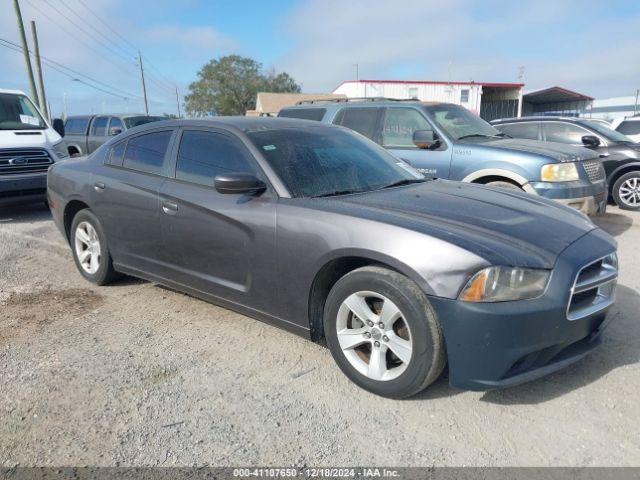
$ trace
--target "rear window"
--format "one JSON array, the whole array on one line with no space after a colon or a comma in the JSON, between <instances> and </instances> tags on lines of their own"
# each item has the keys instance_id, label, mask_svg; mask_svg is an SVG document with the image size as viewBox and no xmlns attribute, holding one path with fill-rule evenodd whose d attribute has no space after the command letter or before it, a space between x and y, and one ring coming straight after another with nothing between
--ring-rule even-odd
<instances>
[{"instance_id":1,"label":"rear window","mask_svg":"<svg viewBox=\"0 0 640 480\"><path fill-rule=\"evenodd\" d=\"M172 130L167 130L141 135L133 138L128 141L125 152L123 166L135 170L160 175L162 172L165 154L172 134Z\"/></svg>"},{"instance_id":2,"label":"rear window","mask_svg":"<svg viewBox=\"0 0 640 480\"><path fill-rule=\"evenodd\" d=\"M339 112L334 121L334 124L341 125L351 129L371 139L375 140L378 135L378 127L381 110L381 108L344 108Z\"/></svg>"},{"instance_id":3,"label":"rear window","mask_svg":"<svg viewBox=\"0 0 640 480\"><path fill-rule=\"evenodd\" d=\"M83 135L86 134L87 129L90 118L88 117L83 117L79 118L69 118L65 123L65 134L79 134Z\"/></svg>"},{"instance_id":4,"label":"rear window","mask_svg":"<svg viewBox=\"0 0 640 480\"><path fill-rule=\"evenodd\" d=\"M636 135L640 134L640 120L635 121L623 121L615 130L625 135Z\"/></svg>"},{"instance_id":5,"label":"rear window","mask_svg":"<svg viewBox=\"0 0 640 480\"><path fill-rule=\"evenodd\" d=\"M278 117L293 118L309 120L320 121L322 120L327 110L323 108L302 108L300 109L287 109L279 111Z\"/></svg>"},{"instance_id":6,"label":"rear window","mask_svg":"<svg viewBox=\"0 0 640 480\"><path fill-rule=\"evenodd\" d=\"M152 122L163 120L166 118L158 116L137 116L135 117L128 117L124 118L124 122L128 130L129 129L141 125Z\"/></svg>"}]
</instances>

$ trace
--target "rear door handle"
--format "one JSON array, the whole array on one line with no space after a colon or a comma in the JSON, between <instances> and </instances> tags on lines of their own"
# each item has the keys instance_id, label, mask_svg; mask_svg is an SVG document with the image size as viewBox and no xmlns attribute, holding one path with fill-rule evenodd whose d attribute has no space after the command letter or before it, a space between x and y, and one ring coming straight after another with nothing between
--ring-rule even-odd
<instances>
[{"instance_id":1,"label":"rear door handle","mask_svg":"<svg viewBox=\"0 0 640 480\"><path fill-rule=\"evenodd\" d=\"M96 191L100 191L105 189L106 188L105 184L101 182L98 182L94 184L94 188Z\"/></svg>"},{"instance_id":2,"label":"rear door handle","mask_svg":"<svg viewBox=\"0 0 640 480\"><path fill-rule=\"evenodd\" d=\"M174 215L177 213L178 209L178 205L175 203L167 202L163 202L162 205L162 209L164 213L170 215Z\"/></svg>"}]
</instances>

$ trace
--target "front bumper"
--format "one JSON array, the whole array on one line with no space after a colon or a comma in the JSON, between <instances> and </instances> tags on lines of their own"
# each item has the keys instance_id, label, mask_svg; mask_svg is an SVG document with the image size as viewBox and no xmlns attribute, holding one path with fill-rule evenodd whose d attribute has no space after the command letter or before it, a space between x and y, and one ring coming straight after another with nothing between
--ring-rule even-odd
<instances>
[{"instance_id":1,"label":"front bumper","mask_svg":"<svg viewBox=\"0 0 640 480\"><path fill-rule=\"evenodd\" d=\"M607 200L607 189L606 182L602 181L595 183L591 183L584 180L573 182L531 182L530 186L535 190L537 194L546 198L554 200L576 209L590 216L597 215L601 215L606 212Z\"/></svg>"},{"instance_id":2,"label":"front bumper","mask_svg":"<svg viewBox=\"0 0 640 480\"><path fill-rule=\"evenodd\" d=\"M46 193L47 171L33 174L7 175L0 176L0 206L4 206L37 202L46 200Z\"/></svg>"},{"instance_id":3,"label":"front bumper","mask_svg":"<svg viewBox=\"0 0 640 480\"><path fill-rule=\"evenodd\" d=\"M567 248L558 259L545 294L536 299L525 301L493 303L471 303L441 298L430 298L440 320L446 341L451 386L471 390L482 390L509 387L547 375L581 359L601 343L601 333L607 324L605 310L571 321L567 319L567 309L574 280L582 267L615 251L615 245L610 237L599 230L594 230Z\"/></svg>"}]
</instances>

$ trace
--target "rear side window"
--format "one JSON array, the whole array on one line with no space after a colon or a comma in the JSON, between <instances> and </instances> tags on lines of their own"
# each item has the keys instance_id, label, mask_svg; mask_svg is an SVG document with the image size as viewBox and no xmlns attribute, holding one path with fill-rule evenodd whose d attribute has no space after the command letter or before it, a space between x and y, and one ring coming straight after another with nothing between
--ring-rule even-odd
<instances>
[{"instance_id":1,"label":"rear side window","mask_svg":"<svg viewBox=\"0 0 640 480\"><path fill-rule=\"evenodd\" d=\"M89 117L83 117L81 118L69 118L65 123L65 133L74 134L79 134L83 135L86 134L87 127L89 122Z\"/></svg>"},{"instance_id":2,"label":"rear side window","mask_svg":"<svg viewBox=\"0 0 640 480\"><path fill-rule=\"evenodd\" d=\"M505 124L495 125L496 128L502 132L512 137L516 138L537 140L539 139L538 130L539 132L539 127L538 123L530 122L525 123L519 123Z\"/></svg>"},{"instance_id":3,"label":"rear side window","mask_svg":"<svg viewBox=\"0 0 640 480\"><path fill-rule=\"evenodd\" d=\"M107 159L107 164L118 166L122 166L123 162L124 152L125 152L126 142L121 142L110 149Z\"/></svg>"},{"instance_id":4,"label":"rear side window","mask_svg":"<svg viewBox=\"0 0 640 480\"><path fill-rule=\"evenodd\" d=\"M254 173L249 161L247 152L235 141L226 135L207 131L184 131L180 144L176 169L176 178L182 180L213 187L215 175L232 172L241 173Z\"/></svg>"},{"instance_id":5,"label":"rear side window","mask_svg":"<svg viewBox=\"0 0 640 480\"><path fill-rule=\"evenodd\" d=\"M334 124L342 125L355 131L371 139L376 140L378 136L378 128L379 120L382 109L380 108L344 108L339 112L334 121Z\"/></svg>"},{"instance_id":6,"label":"rear side window","mask_svg":"<svg viewBox=\"0 0 640 480\"><path fill-rule=\"evenodd\" d=\"M625 135L636 135L640 134L640 120L636 121L624 121L615 129L619 132Z\"/></svg>"},{"instance_id":7,"label":"rear side window","mask_svg":"<svg viewBox=\"0 0 640 480\"><path fill-rule=\"evenodd\" d=\"M173 132L169 130L150 133L134 137L129 140L125 152L123 166L138 171L155 174L161 174L162 172L164 159L171 136Z\"/></svg>"},{"instance_id":8,"label":"rear side window","mask_svg":"<svg viewBox=\"0 0 640 480\"><path fill-rule=\"evenodd\" d=\"M323 108L306 108L304 109L284 109L279 112L278 117L293 118L309 120L320 121L322 120L327 110Z\"/></svg>"},{"instance_id":9,"label":"rear side window","mask_svg":"<svg viewBox=\"0 0 640 480\"><path fill-rule=\"evenodd\" d=\"M107 126L109 117L97 117L94 121L92 126L92 130L91 134L95 136L106 136L107 132Z\"/></svg>"}]
</instances>

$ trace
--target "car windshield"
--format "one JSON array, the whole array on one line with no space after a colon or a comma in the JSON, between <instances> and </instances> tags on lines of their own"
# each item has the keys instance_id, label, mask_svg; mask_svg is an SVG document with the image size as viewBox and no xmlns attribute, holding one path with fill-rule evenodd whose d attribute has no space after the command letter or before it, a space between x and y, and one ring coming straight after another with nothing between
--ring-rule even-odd
<instances>
[{"instance_id":1,"label":"car windshield","mask_svg":"<svg viewBox=\"0 0 640 480\"><path fill-rule=\"evenodd\" d=\"M250 132L248 136L288 188L294 197L309 197L328 196L370 191L392 186L425 181L423 176L406 163L394 157L385 150L369 140L355 133L334 127L302 127Z\"/></svg>"},{"instance_id":2,"label":"car windshield","mask_svg":"<svg viewBox=\"0 0 640 480\"><path fill-rule=\"evenodd\" d=\"M163 120L164 118L160 116L136 116L134 117L126 117L123 119L125 124L128 129L151 122Z\"/></svg>"},{"instance_id":3,"label":"car windshield","mask_svg":"<svg viewBox=\"0 0 640 480\"><path fill-rule=\"evenodd\" d=\"M482 137L493 137L504 136L501 132L475 114L463 107L451 104L436 104L423 107L437 125L450 137L456 141L463 138Z\"/></svg>"},{"instance_id":4,"label":"car windshield","mask_svg":"<svg viewBox=\"0 0 640 480\"><path fill-rule=\"evenodd\" d=\"M38 111L30 100L26 96L17 94L0 93L0 130L17 130L46 129L47 125Z\"/></svg>"},{"instance_id":5,"label":"car windshield","mask_svg":"<svg viewBox=\"0 0 640 480\"><path fill-rule=\"evenodd\" d=\"M582 120L581 124L582 123L586 126L600 134L609 140L617 142L633 142L633 140L621 133L597 121L587 120Z\"/></svg>"}]
</instances>

